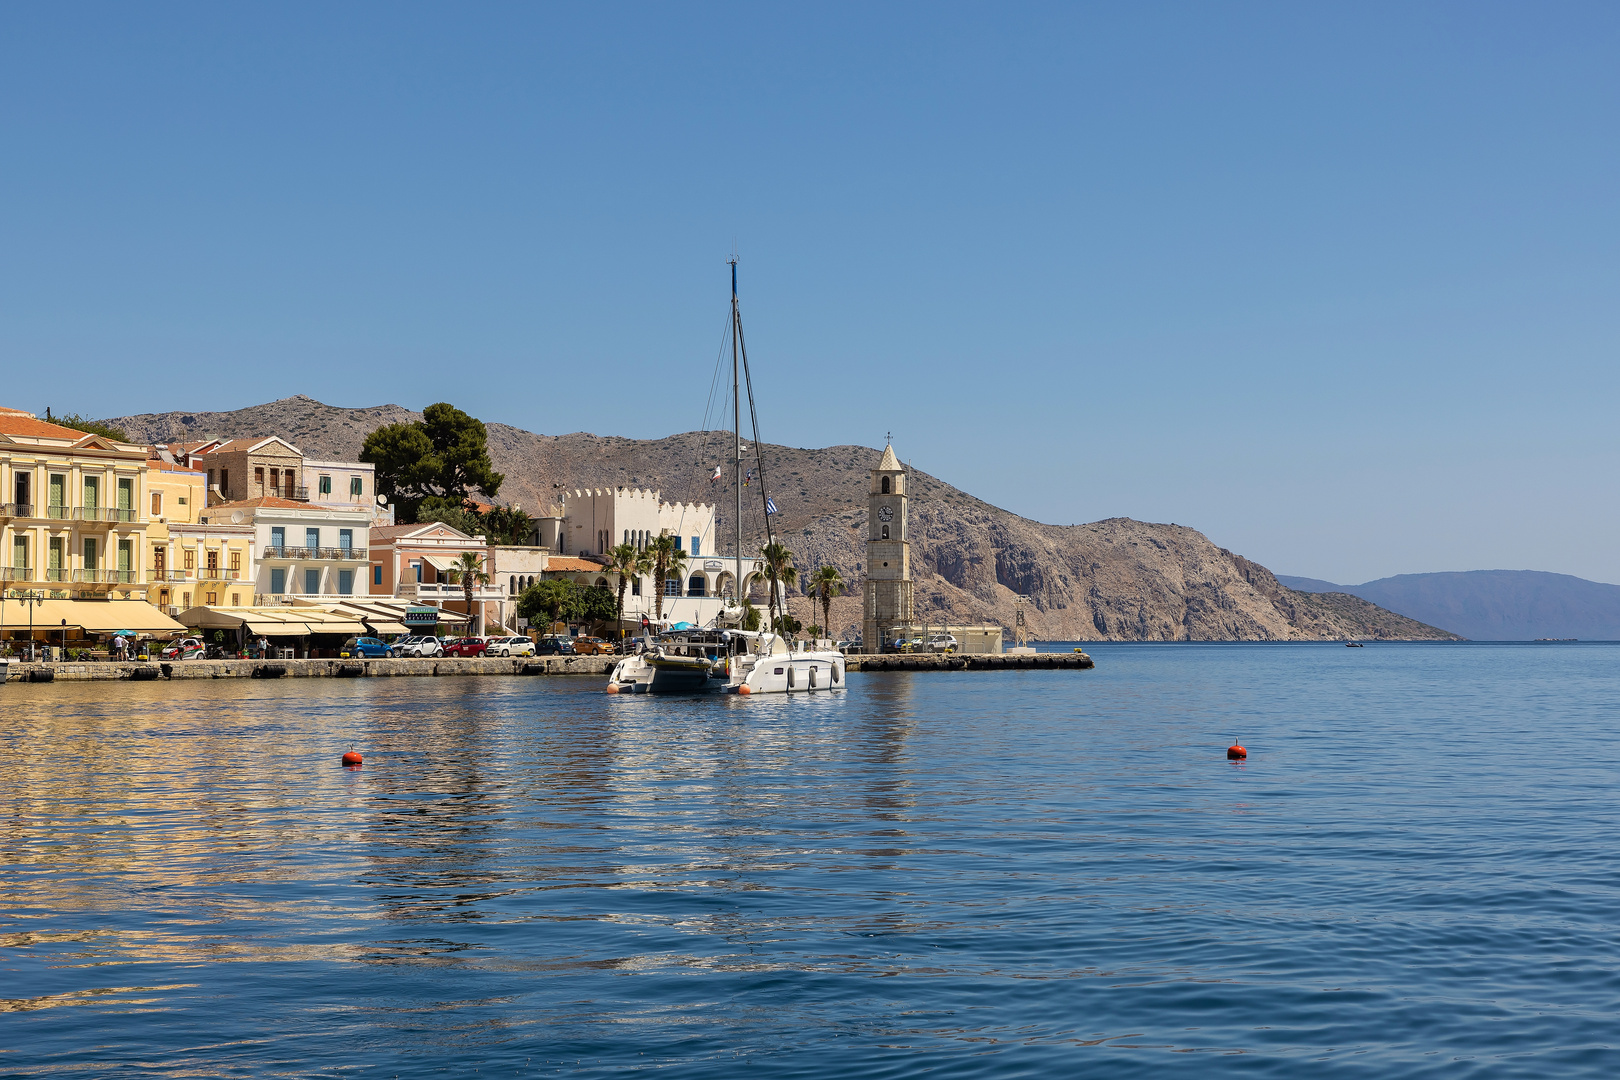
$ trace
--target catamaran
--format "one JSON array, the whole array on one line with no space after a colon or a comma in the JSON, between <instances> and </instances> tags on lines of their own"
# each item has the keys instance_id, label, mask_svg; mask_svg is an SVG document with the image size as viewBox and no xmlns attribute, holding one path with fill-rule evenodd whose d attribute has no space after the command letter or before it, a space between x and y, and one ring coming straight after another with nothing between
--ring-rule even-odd
<instances>
[{"instance_id":1,"label":"catamaran","mask_svg":"<svg viewBox=\"0 0 1620 1080\"><path fill-rule=\"evenodd\" d=\"M787 693L842 689L845 684L845 656L836 650L818 649L767 630L743 629L743 530L744 451L740 432L740 397L744 385L748 391L758 489L763 506L767 545L774 543L770 518L775 508L767 493L764 459L753 398L737 290L737 261L730 260L732 284L730 337L733 355L733 462L735 473L736 606L723 609L708 627L677 626L659 633L640 654L624 658L613 669L606 690L610 693ZM769 626L780 626L786 614L779 589L772 585L769 604Z\"/></svg>"}]
</instances>

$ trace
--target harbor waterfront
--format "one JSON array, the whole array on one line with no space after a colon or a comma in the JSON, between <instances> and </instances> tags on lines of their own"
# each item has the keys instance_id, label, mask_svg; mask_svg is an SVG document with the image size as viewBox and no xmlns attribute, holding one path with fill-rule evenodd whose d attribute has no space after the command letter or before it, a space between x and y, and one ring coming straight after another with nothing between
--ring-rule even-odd
<instances>
[{"instance_id":1,"label":"harbor waterfront","mask_svg":"<svg viewBox=\"0 0 1620 1080\"><path fill-rule=\"evenodd\" d=\"M0 749L0 1075L423 1076L443 1075L908 1076L1612 1076L1620 1066L1612 1025L1620 1004L1620 882L1613 870L1620 648L1602 645L1095 645L1094 671L855 672L848 694L612 696L588 678L250 680L6 686ZM363 769L337 766L350 747L365 754ZM1235 736L1250 758L1224 759Z\"/></svg>"},{"instance_id":2,"label":"harbor waterfront","mask_svg":"<svg viewBox=\"0 0 1620 1080\"><path fill-rule=\"evenodd\" d=\"M291 678L331 678L579 675L606 676L620 659L616 654L553 657L396 659L195 660L168 662L9 662L5 675L6 681L98 681L158 679ZM1030 655L852 654L847 657L848 670L981 671L1008 669L1084 669L1095 665L1088 655L1064 651Z\"/></svg>"}]
</instances>

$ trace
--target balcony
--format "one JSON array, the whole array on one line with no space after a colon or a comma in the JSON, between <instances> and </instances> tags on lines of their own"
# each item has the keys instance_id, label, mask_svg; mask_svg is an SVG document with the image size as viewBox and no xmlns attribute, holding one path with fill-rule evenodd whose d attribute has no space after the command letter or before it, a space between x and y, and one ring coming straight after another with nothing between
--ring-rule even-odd
<instances>
[{"instance_id":1,"label":"balcony","mask_svg":"<svg viewBox=\"0 0 1620 1080\"><path fill-rule=\"evenodd\" d=\"M72 580L73 571L69 568L59 567L46 567L43 572L43 581L65 582Z\"/></svg>"},{"instance_id":2,"label":"balcony","mask_svg":"<svg viewBox=\"0 0 1620 1080\"><path fill-rule=\"evenodd\" d=\"M26 567L0 567L0 581L19 581L26 582L34 580L34 569Z\"/></svg>"},{"instance_id":3,"label":"balcony","mask_svg":"<svg viewBox=\"0 0 1620 1080\"><path fill-rule=\"evenodd\" d=\"M197 572L197 579L203 581L227 581L240 579L241 573L240 569L226 569L214 567L205 567Z\"/></svg>"},{"instance_id":4,"label":"balcony","mask_svg":"<svg viewBox=\"0 0 1620 1080\"><path fill-rule=\"evenodd\" d=\"M134 522L137 518L136 511L132 509L101 507L82 507L71 509L72 519L90 522ZM54 511L66 508L50 508Z\"/></svg>"},{"instance_id":5,"label":"balcony","mask_svg":"<svg viewBox=\"0 0 1620 1080\"><path fill-rule=\"evenodd\" d=\"M147 569L148 580L152 582L181 581L190 581L193 571L185 569L172 569L155 567Z\"/></svg>"},{"instance_id":6,"label":"balcony","mask_svg":"<svg viewBox=\"0 0 1620 1080\"><path fill-rule=\"evenodd\" d=\"M367 549L357 548L341 548L267 546L261 551L260 561L270 559L305 561L342 561L365 562L369 561Z\"/></svg>"},{"instance_id":7,"label":"balcony","mask_svg":"<svg viewBox=\"0 0 1620 1080\"><path fill-rule=\"evenodd\" d=\"M32 503L6 503L0 505L0 517L13 518L33 518L35 509Z\"/></svg>"},{"instance_id":8,"label":"balcony","mask_svg":"<svg viewBox=\"0 0 1620 1080\"><path fill-rule=\"evenodd\" d=\"M116 584L131 584L137 582L139 576L138 571L94 568L79 568L71 571L71 581L81 583Z\"/></svg>"}]
</instances>

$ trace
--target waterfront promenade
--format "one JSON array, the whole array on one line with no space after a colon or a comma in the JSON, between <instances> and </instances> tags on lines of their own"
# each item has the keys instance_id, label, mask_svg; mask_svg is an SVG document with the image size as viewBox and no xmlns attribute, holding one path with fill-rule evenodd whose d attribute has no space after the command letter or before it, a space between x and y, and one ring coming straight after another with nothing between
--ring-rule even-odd
<instances>
[{"instance_id":1,"label":"waterfront promenade","mask_svg":"<svg viewBox=\"0 0 1620 1080\"><path fill-rule=\"evenodd\" d=\"M6 682L25 682L264 678L354 678L399 677L608 675L619 658L615 656L554 656L546 657L413 659L198 660L134 662L10 662ZM1091 668L1094 662L1084 653L1043 653L1033 655L855 654L848 657L848 670L969 671L1018 669Z\"/></svg>"}]
</instances>

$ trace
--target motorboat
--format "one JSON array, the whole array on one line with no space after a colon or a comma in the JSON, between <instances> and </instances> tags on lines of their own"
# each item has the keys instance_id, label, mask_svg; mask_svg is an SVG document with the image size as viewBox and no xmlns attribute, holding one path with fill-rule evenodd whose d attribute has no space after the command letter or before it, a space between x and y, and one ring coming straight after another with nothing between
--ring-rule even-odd
<instances>
[{"instance_id":1,"label":"motorboat","mask_svg":"<svg viewBox=\"0 0 1620 1080\"><path fill-rule=\"evenodd\" d=\"M842 652L814 649L804 642L790 642L775 633L718 628L689 628L659 633L642 653L621 659L609 676L608 693L732 693L744 695L842 689L845 685L846 661Z\"/></svg>"},{"instance_id":2,"label":"motorboat","mask_svg":"<svg viewBox=\"0 0 1620 1080\"><path fill-rule=\"evenodd\" d=\"M1363 643L1353 640L1345 642L1346 647L1359 648L1364 647Z\"/></svg>"}]
</instances>

